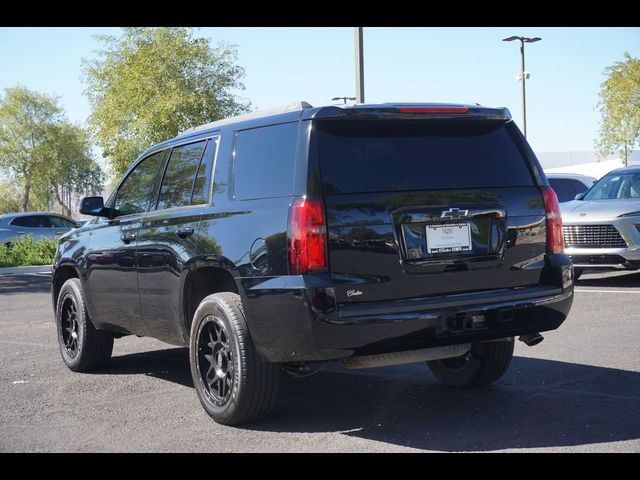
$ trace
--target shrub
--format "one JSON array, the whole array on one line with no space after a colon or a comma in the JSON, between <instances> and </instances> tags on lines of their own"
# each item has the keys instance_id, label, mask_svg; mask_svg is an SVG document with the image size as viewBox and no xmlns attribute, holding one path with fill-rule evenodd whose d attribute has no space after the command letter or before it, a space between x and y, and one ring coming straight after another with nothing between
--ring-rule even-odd
<instances>
[{"instance_id":1,"label":"shrub","mask_svg":"<svg viewBox=\"0 0 640 480\"><path fill-rule=\"evenodd\" d=\"M9 267L35 265L52 265L57 246L57 241L52 239L42 238L36 242L29 234L12 241L9 245L0 245L0 267Z\"/></svg>"}]
</instances>

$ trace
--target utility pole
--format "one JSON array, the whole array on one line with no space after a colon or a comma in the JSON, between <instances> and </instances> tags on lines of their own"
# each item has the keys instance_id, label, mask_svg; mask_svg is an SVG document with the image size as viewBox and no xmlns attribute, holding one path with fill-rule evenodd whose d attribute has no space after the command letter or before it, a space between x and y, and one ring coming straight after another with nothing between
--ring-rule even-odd
<instances>
[{"instance_id":1,"label":"utility pole","mask_svg":"<svg viewBox=\"0 0 640 480\"><path fill-rule=\"evenodd\" d=\"M363 27L354 27L355 41L355 52L356 74L356 103L365 103L364 77L364 69L363 46Z\"/></svg>"}]
</instances>

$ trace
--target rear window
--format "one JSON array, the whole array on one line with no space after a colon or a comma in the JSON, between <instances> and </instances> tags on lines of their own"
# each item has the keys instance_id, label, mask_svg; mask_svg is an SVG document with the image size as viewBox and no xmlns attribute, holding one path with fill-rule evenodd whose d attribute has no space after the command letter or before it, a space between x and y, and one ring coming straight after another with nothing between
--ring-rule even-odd
<instances>
[{"instance_id":1,"label":"rear window","mask_svg":"<svg viewBox=\"0 0 640 480\"><path fill-rule=\"evenodd\" d=\"M529 186L534 184L525 160L504 124L490 123L445 124L326 121L317 121L312 149L318 157L325 194L458 188Z\"/></svg>"}]
</instances>

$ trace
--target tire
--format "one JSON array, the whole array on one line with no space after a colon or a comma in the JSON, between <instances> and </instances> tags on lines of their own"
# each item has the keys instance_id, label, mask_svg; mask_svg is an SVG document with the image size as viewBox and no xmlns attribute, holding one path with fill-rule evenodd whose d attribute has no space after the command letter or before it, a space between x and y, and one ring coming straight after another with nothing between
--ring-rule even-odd
<instances>
[{"instance_id":1,"label":"tire","mask_svg":"<svg viewBox=\"0 0 640 480\"><path fill-rule=\"evenodd\" d=\"M584 271L583 269L579 268L574 268L574 273L573 277L574 281L576 281L580 278Z\"/></svg>"},{"instance_id":2,"label":"tire","mask_svg":"<svg viewBox=\"0 0 640 480\"><path fill-rule=\"evenodd\" d=\"M279 364L265 362L257 351L250 336L240 297L236 293L224 292L210 295L203 299L195 312L190 333L190 364L193 381L199 399L206 412L218 423L226 425L238 424L252 421L262 418L269 414L275 406L282 376Z\"/></svg>"},{"instance_id":3,"label":"tire","mask_svg":"<svg viewBox=\"0 0 640 480\"><path fill-rule=\"evenodd\" d=\"M106 367L111 357L114 338L112 332L96 330L91 321L86 308L86 302L79 278L71 278L64 283L59 293L56 308L56 326L58 342L63 361L70 370L78 372L86 372Z\"/></svg>"},{"instance_id":4,"label":"tire","mask_svg":"<svg viewBox=\"0 0 640 480\"><path fill-rule=\"evenodd\" d=\"M507 371L513 355L514 345L513 337L507 340L473 343L470 351L460 357L431 361L426 362L434 375L444 384L448 386L461 388L487 385L497 380Z\"/></svg>"}]
</instances>

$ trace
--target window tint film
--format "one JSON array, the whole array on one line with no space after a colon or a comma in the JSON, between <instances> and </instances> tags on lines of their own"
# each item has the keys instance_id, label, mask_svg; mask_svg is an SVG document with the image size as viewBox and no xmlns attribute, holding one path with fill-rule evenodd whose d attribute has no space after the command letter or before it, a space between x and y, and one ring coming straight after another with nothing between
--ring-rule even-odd
<instances>
[{"instance_id":1,"label":"window tint film","mask_svg":"<svg viewBox=\"0 0 640 480\"><path fill-rule=\"evenodd\" d=\"M529 186L534 184L526 162L503 123L443 123L340 121L316 121L315 135L312 146L312 153L318 155L325 194L458 188L514 186Z\"/></svg>"},{"instance_id":2,"label":"window tint film","mask_svg":"<svg viewBox=\"0 0 640 480\"><path fill-rule=\"evenodd\" d=\"M570 181L569 179L569 186L572 188L573 192L573 196L575 199L575 195L585 192L589 188L581 182L580 181L571 179Z\"/></svg>"},{"instance_id":3,"label":"window tint film","mask_svg":"<svg viewBox=\"0 0 640 480\"><path fill-rule=\"evenodd\" d=\"M194 185L194 181L202 156L206 141L194 143L174 148L171 154L160 191L157 209L164 209L188 205L190 204L192 191Z\"/></svg>"},{"instance_id":4,"label":"window tint film","mask_svg":"<svg viewBox=\"0 0 640 480\"><path fill-rule=\"evenodd\" d=\"M297 142L298 122L294 122L242 131L238 132L236 141L233 168L234 176L234 191L236 199L245 199L278 197L291 195L293 186L293 175L296 146Z\"/></svg>"},{"instance_id":5,"label":"window tint film","mask_svg":"<svg viewBox=\"0 0 640 480\"><path fill-rule=\"evenodd\" d=\"M11 225L29 228L50 228L51 226L49 220L46 216L40 215L33 215L29 216L19 217L12 220Z\"/></svg>"},{"instance_id":6,"label":"window tint film","mask_svg":"<svg viewBox=\"0 0 640 480\"><path fill-rule=\"evenodd\" d=\"M76 228L76 224L73 222L66 219L62 217L54 216L48 216L49 220L52 226L56 228Z\"/></svg>"},{"instance_id":7,"label":"window tint film","mask_svg":"<svg viewBox=\"0 0 640 480\"><path fill-rule=\"evenodd\" d=\"M149 156L136 166L122 184L118 190L114 206L117 216L139 213L147 211L154 188L156 179L165 154L164 151Z\"/></svg>"},{"instance_id":8,"label":"window tint film","mask_svg":"<svg viewBox=\"0 0 640 480\"><path fill-rule=\"evenodd\" d=\"M559 202L563 203L574 199L573 189L570 188L569 181L565 179L555 178L549 178L549 183L555 192L558 198Z\"/></svg>"}]
</instances>

